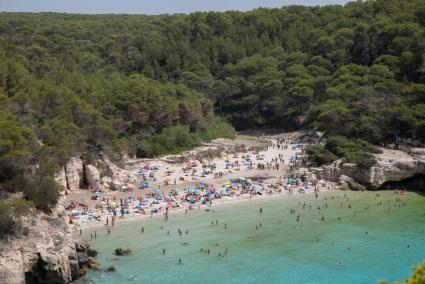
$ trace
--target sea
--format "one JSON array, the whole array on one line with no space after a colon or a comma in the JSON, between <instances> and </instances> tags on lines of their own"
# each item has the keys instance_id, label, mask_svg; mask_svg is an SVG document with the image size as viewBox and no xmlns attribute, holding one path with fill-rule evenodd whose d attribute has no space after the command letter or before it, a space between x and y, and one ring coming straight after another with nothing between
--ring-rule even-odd
<instances>
[{"instance_id":1,"label":"sea","mask_svg":"<svg viewBox=\"0 0 425 284\"><path fill-rule=\"evenodd\" d=\"M411 273L413 267L425 260L425 194L410 192L403 196L397 195L392 191L340 192L321 192L317 198L312 194L272 197L220 204L180 213L171 213L167 222L160 216L119 223L109 236L104 228L85 229L82 238L87 239L96 230L97 238L89 242L98 252L97 260L101 263L102 269L90 272L75 283L98 283L113 284L136 283L202 283L236 284L249 283L321 283L378 283L381 279L391 283L406 279ZM113 253L117 247L130 248L133 252L128 256L117 256ZM109 266L115 266L116 272L107 272Z\"/></svg>"}]
</instances>

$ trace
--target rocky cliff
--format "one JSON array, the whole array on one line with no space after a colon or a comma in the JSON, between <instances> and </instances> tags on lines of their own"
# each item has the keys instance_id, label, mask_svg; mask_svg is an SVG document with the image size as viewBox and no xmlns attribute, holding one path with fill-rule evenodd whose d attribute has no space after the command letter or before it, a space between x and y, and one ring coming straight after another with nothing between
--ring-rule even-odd
<instances>
[{"instance_id":1,"label":"rocky cliff","mask_svg":"<svg viewBox=\"0 0 425 284\"><path fill-rule=\"evenodd\" d=\"M419 174L425 174L425 148L412 148L406 151L394 150L383 148L381 148L382 153L378 154L374 154L377 164L369 169L361 169L354 164L344 162L344 160L338 160L330 165L322 166L320 172L320 173L324 178L335 181L339 181L342 176L347 176L352 178L369 188L374 189L378 189L386 183L400 181L407 179Z\"/></svg>"},{"instance_id":2,"label":"rocky cliff","mask_svg":"<svg viewBox=\"0 0 425 284\"><path fill-rule=\"evenodd\" d=\"M73 191L89 187L94 188L96 185L101 184L109 188L114 189L118 188L121 185L130 182L136 182L135 178L126 170L119 167L113 163L107 158L105 157L96 161L94 165L86 163L79 157L72 157L66 165L60 169L55 178L58 183L62 185L66 192Z\"/></svg>"},{"instance_id":3,"label":"rocky cliff","mask_svg":"<svg viewBox=\"0 0 425 284\"><path fill-rule=\"evenodd\" d=\"M22 236L9 236L0 241L0 283L16 284L29 283L68 283L77 278L84 272L86 267L90 266L94 267L94 259L90 258L95 255L94 251L89 249L88 245L79 242L75 243L72 238L72 236L65 219L65 212L62 201L58 206L56 211L51 215L35 212L28 217L23 222L24 229Z\"/></svg>"}]
</instances>

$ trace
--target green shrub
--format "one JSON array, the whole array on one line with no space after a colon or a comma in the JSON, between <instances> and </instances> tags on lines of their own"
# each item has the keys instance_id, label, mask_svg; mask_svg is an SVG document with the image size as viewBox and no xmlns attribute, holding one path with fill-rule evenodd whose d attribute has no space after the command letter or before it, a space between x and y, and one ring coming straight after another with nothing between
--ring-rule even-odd
<instances>
[{"instance_id":1,"label":"green shrub","mask_svg":"<svg viewBox=\"0 0 425 284\"><path fill-rule=\"evenodd\" d=\"M39 167L33 175L31 180L23 190L25 198L30 201L34 204L35 208L42 210L47 213L50 213L56 206L60 196L60 193L62 190L61 186L54 180L54 174L57 170L57 165L52 162L46 162L46 163L39 166Z\"/></svg>"},{"instance_id":2,"label":"green shrub","mask_svg":"<svg viewBox=\"0 0 425 284\"><path fill-rule=\"evenodd\" d=\"M412 276L405 280L404 283L407 284L421 284L425 283L425 261L420 264L421 265L416 266L413 270Z\"/></svg>"},{"instance_id":3,"label":"green shrub","mask_svg":"<svg viewBox=\"0 0 425 284\"><path fill-rule=\"evenodd\" d=\"M25 188L24 193L26 198L33 203L36 208L42 210L47 213L50 213L56 206L60 196L61 187L51 178L42 178L39 182L29 185Z\"/></svg>"},{"instance_id":4,"label":"green shrub","mask_svg":"<svg viewBox=\"0 0 425 284\"><path fill-rule=\"evenodd\" d=\"M185 126L177 126L175 127L170 127L166 128L159 134L150 137L146 140L147 144L145 151L148 157L152 157L170 153L175 154L192 148L201 145L201 141L197 135L189 132L189 127Z\"/></svg>"},{"instance_id":5,"label":"green shrub","mask_svg":"<svg viewBox=\"0 0 425 284\"><path fill-rule=\"evenodd\" d=\"M217 122L215 121L210 124L204 126L203 129L197 132L191 132L188 126L179 126L164 128L161 133L149 137L142 140L133 139L131 142L133 147L132 154L134 154L139 158L148 157L154 157L167 154L176 154L202 145L202 142L211 140L219 137L226 138L234 138L236 134L234 128L225 122Z\"/></svg>"},{"instance_id":6,"label":"green shrub","mask_svg":"<svg viewBox=\"0 0 425 284\"><path fill-rule=\"evenodd\" d=\"M376 164L376 160L374 158L370 153L379 153L380 151L377 147L363 140L359 139L349 139L343 136L333 136L328 139L325 148L339 157L345 157L347 160L347 162L354 163L358 165L361 168L367 169Z\"/></svg>"},{"instance_id":7,"label":"green shrub","mask_svg":"<svg viewBox=\"0 0 425 284\"><path fill-rule=\"evenodd\" d=\"M309 160L311 161L318 166L322 165L323 164L329 164L336 160L338 157L328 150L323 146L319 144L313 144L315 145L310 145L306 147L306 151L309 156Z\"/></svg>"},{"instance_id":8,"label":"green shrub","mask_svg":"<svg viewBox=\"0 0 425 284\"><path fill-rule=\"evenodd\" d=\"M19 233L22 229L20 220L22 216L27 215L32 204L29 202L21 198L16 198L18 199L0 201L0 238L7 234L15 233Z\"/></svg>"},{"instance_id":9,"label":"green shrub","mask_svg":"<svg viewBox=\"0 0 425 284\"><path fill-rule=\"evenodd\" d=\"M223 122L222 122L210 125L208 125L201 133L200 131L199 137L202 141L207 142L217 138L227 138L231 139L235 138L236 134L235 130L232 126L227 123Z\"/></svg>"}]
</instances>

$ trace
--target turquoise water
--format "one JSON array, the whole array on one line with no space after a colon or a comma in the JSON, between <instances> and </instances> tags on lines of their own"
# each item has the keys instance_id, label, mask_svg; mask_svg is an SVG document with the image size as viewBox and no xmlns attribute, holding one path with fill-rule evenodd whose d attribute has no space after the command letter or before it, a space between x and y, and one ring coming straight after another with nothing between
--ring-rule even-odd
<instances>
[{"instance_id":1,"label":"turquoise water","mask_svg":"<svg viewBox=\"0 0 425 284\"><path fill-rule=\"evenodd\" d=\"M410 275L412 267L425 259L425 196L412 193L402 197L402 202L395 204L396 195L392 192L381 192L378 198L374 192L347 192L349 202L344 197L344 193L321 193L318 199L311 195L273 198L218 205L212 208L215 212L208 212L203 209L192 211L187 214L172 214L167 222L158 217L120 224L108 237L104 228L96 229L98 237L90 244L100 252L98 258L104 269L113 264L118 272L112 273L103 270L92 272L76 283L234 283L375 283L383 278L391 283L396 280L402 280ZM113 254L115 248L128 246L132 249L133 255L118 257ZM217 253L222 252L228 247L228 255L220 258ZM210 255L199 252L201 248L210 248ZM219 225L211 225L211 220L219 220ZM180 227L184 234L180 237L176 232ZM290 215L290 208L296 209L296 215ZM184 265L176 265L180 257ZM261 222L262 228L257 231L256 226ZM162 248L166 248L166 256L162 255ZM142 223L146 232L141 234ZM300 221L295 219L300 213ZM329 208L323 208L326 202ZM306 203L305 209L300 204ZM258 213L261 206L263 213ZM224 229L225 222L229 228ZM170 229L170 235L165 234ZM320 214L317 206L321 207Z\"/></svg>"}]
</instances>

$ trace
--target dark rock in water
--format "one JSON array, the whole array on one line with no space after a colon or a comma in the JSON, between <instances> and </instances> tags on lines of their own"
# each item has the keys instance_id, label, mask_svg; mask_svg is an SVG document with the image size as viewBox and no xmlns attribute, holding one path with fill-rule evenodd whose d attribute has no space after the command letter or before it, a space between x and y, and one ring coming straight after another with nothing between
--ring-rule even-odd
<instances>
[{"instance_id":1,"label":"dark rock in water","mask_svg":"<svg viewBox=\"0 0 425 284\"><path fill-rule=\"evenodd\" d=\"M98 263L94 257L89 257L89 261L87 265L88 268L92 269L97 270L101 268L100 264Z\"/></svg>"},{"instance_id":2,"label":"dark rock in water","mask_svg":"<svg viewBox=\"0 0 425 284\"><path fill-rule=\"evenodd\" d=\"M131 254L131 250L129 249L128 249L119 248L115 249L115 254L120 256L129 255Z\"/></svg>"},{"instance_id":3,"label":"dark rock in water","mask_svg":"<svg viewBox=\"0 0 425 284\"><path fill-rule=\"evenodd\" d=\"M351 190L356 191L364 191L367 189L364 186L358 183L354 182L349 182L348 185Z\"/></svg>"},{"instance_id":4,"label":"dark rock in water","mask_svg":"<svg viewBox=\"0 0 425 284\"><path fill-rule=\"evenodd\" d=\"M71 275L72 279L76 280L79 276L79 267L78 256L75 254L70 254L68 257L70 265Z\"/></svg>"},{"instance_id":5,"label":"dark rock in water","mask_svg":"<svg viewBox=\"0 0 425 284\"><path fill-rule=\"evenodd\" d=\"M97 251L89 248L87 248L87 255L90 257L96 257L97 255Z\"/></svg>"},{"instance_id":6,"label":"dark rock in water","mask_svg":"<svg viewBox=\"0 0 425 284\"><path fill-rule=\"evenodd\" d=\"M80 241L79 242L75 242L76 251L79 252L86 252L88 245L87 243Z\"/></svg>"},{"instance_id":7,"label":"dark rock in water","mask_svg":"<svg viewBox=\"0 0 425 284\"><path fill-rule=\"evenodd\" d=\"M112 265L108 267L107 270L109 272L116 272L116 270L115 266Z\"/></svg>"},{"instance_id":8,"label":"dark rock in water","mask_svg":"<svg viewBox=\"0 0 425 284\"><path fill-rule=\"evenodd\" d=\"M78 257L78 261L80 265L85 265L89 263L89 258L86 252L79 252L77 253Z\"/></svg>"}]
</instances>

